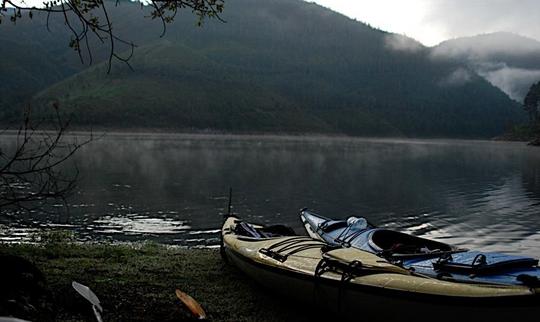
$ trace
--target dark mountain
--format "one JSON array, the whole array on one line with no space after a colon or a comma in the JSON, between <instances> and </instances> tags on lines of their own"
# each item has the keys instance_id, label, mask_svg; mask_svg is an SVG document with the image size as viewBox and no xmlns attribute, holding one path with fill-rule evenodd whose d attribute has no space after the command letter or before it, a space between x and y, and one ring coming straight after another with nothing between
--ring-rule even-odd
<instances>
[{"instance_id":1,"label":"dark mountain","mask_svg":"<svg viewBox=\"0 0 540 322\"><path fill-rule=\"evenodd\" d=\"M15 112L11 107L18 105L26 101L39 90L48 86L65 78L69 73L68 69L64 67L57 67L54 63L55 57L45 52L40 52L31 44L20 44L15 40L2 40L0 54L2 58L0 61L0 74L2 84L0 87L0 109L7 112L11 111Z\"/></svg>"},{"instance_id":2,"label":"dark mountain","mask_svg":"<svg viewBox=\"0 0 540 322\"><path fill-rule=\"evenodd\" d=\"M1 83L0 90L0 112L4 112L4 118L20 114L20 105L25 104L36 92L64 79L85 67L77 63L76 56L68 46L69 36L64 25L59 20L51 19L49 31L47 29L44 15L38 15L35 19L23 19L14 24L4 20L0 27L0 74Z\"/></svg>"},{"instance_id":3,"label":"dark mountain","mask_svg":"<svg viewBox=\"0 0 540 322\"><path fill-rule=\"evenodd\" d=\"M433 48L433 56L437 59L450 59L459 61L466 64L480 75L502 90L515 100L521 102L532 84L540 81L540 41L510 33L500 32L471 37L459 38L444 42Z\"/></svg>"},{"instance_id":4,"label":"dark mountain","mask_svg":"<svg viewBox=\"0 0 540 322\"><path fill-rule=\"evenodd\" d=\"M122 3L119 8L111 8L116 30L125 38L136 42L139 46L132 61L134 73L120 63L115 64L111 75L105 74L106 64L96 64L78 73L73 60L54 65L65 69L65 74L71 76L36 95L33 104L43 106L53 100L59 100L64 111L73 111L78 124L117 127L155 127L175 129L217 130L241 132L299 132L342 133L354 135L391 135L469 137L488 137L501 133L511 124L525 118L518 105L499 90L477 75L460 61L432 59L431 50L410 39L380 31L314 4L293 0L229 0L223 18L228 22L209 21L201 28L195 26L195 18L189 13L180 14L161 40L159 23L144 18L138 6ZM66 42L58 44L59 32L53 41L44 44L58 52L54 57L67 57ZM94 57L101 60L105 55L102 47Z\"/></svg>"}]
</instances>

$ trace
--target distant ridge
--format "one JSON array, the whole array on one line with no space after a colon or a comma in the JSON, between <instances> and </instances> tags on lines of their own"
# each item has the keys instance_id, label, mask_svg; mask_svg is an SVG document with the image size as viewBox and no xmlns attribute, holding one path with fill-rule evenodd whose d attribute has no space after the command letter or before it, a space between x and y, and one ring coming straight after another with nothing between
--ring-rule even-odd
<instances>
[{"instance_id":1,"label":"distant ridge","mask_svg":"<svg viewBox=\"0 0 540 322\"><path fill-rule=\"evenodd\" d=\"M53 100L59 101L63 111L74 112L76 124L110 127L139 127L238 132L323 133L371 136L472 137L490 137L501 133L512 124L521 122L525 117L518 105L460 61L432 59L432 50L409 38L380 31L314 4L296 0L229 0L223 17L228 23L208 22L201 28L194 27L194 17L187 13L180 14L175 23L168 26L165 38L159 40L160 24L144 19L137 6L124 3L118 8L111 8L117 30L139 45L132 62L135 72L117 63L111 75L105 75L105 65L97 64L88 68L75 64L65 44L54 37L52 46L40 37L42 25L32 24L11 31L10 36L20 33L55 58L64 56L67 62L54 65L60 73L58 77L37 73L32 75L53 86L42 86L31 103L44 108ZM17 113L4 104L4 115L12 117ZM14 45L13 58L25 47ZM0 40L9 38L0 27ZM46 71L49 65L44 61L39 68Z\"/></svg>"}]
</instances>

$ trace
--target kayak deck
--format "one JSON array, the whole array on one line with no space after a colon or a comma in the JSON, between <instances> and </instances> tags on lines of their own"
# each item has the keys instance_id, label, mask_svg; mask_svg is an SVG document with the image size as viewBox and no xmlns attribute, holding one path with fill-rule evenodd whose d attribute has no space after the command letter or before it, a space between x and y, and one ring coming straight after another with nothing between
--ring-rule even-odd
<instances>
[{"instance_id":1,"label":"kayak deck","mask_svg":"<svg viewBox=\"0 0 540 322\"><path fill-rule=\"evenodd\" d=\"M536 288L540 286L540 270L537 266L538 260L529 257L485 252L471 251L435 241L378 228L372 225L363 230L353 231L344 220L339 221L326 218L305 210L301 214L301 218L307 231L310 236L327 242L337 247L351 247L366 251L377 255L410 270L414 270L417 274L449 281L472 284L516 285Z\"/></svg>"}]
</instances>

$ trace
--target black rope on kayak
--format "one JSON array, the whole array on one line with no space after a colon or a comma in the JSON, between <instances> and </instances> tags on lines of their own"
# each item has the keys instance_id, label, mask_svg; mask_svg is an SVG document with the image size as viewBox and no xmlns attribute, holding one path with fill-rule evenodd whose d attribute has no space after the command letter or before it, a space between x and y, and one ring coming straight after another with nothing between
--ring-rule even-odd
<instances>
[{"instance_id":1,"label":"black rope on kayak","mask_svg":"<svg viewBox=\"0 0 540 322\"><path fill-rule=\"evenodd\" d=\"M323 245L323 242L315 241L312 239L308 237L305 237L301 238L291 238L267 247L268 250L271 250L277 252L283 252L295 247L296 247L303 244L302 243L311 243L315 242L319 246Z\"/></svg>"},{"instance_id":2,"label":"black rope on kayak","mask_svg":"<svg viewBox=\"0 0 540 322\"><path fill-rule=\"evenodd\" d=\"M330 265L330 261L324 258L322 258L318 263L315 269L314 274L314 281L313 298L313 302L316 306L318 303L317 299L318 299L317 295L319 291L320 282L322 279L322 275L327 272L332 270L332 266Z\"/></svg>"},{"instance_id":3,"label":"black rope on kayak","mask_svg":"<svg viewBox=\"0 0 540 322\"><path fill-rule=\"evenodd\" d=\"M288 245L284 246L278 250L273 249L265 248L260 249L259 252L265 255L282 262L286 261L288 257L303 251L316 248L320 249L323 245L320 242L316 243L301 243L302 241L296 244L292 245Z\"/></svg>"},{"instance_id":4,"label":"black rope on kayak","mask_svg":"<svg viewBox=\"0 0 540 322\"><path fill-rule=\"evenodd\" d=\"M347 248L351 247L351 243L358 237L367 230L372 229L368 226L367 228L356 231L351 231L351 226L347 226L334 240L335 242L339 244L343 247Z\"/></svg>"},{"instance_id":5,"label":"black rope on kayak","mask_svg":"<svg viewBox=\"0 0 540 322\"><path fill-rule=\"evenodd\" d=\"M329 270L329 266L327 261L323 258L319 262L316 267L314 273L314 279L313 298L313 302L317 307L318 305L318 297L317 295L319 292L320 281L322 280L322 275Z\"/></svg>"},{"instance_id":6,"label":"black rope on kayak","mask_svg":"<svg viewBox=\"0 0 540 322\"><path fill-rule=\"evenodd\" d=\"M354 260L348 264L347 269L343 270L341 277L341 281L339 289L338 298L338 312L341 313L345 289L346 289L346 284L359 275L355 274L361 269L362 269L363 265L360 261Z\"/></svg>"},{"instance_id":7,"label":"black rope on kayak","mask_svg":"<svg viewBox=\"0 0 540 322\"><path fill-rule=\"evenodd\" d=\"M321 260L320 260L315 269L314 276L314 277L319 278L326 272L329 271L330 265L329 265L327 260L323 259Z\"/></svg>"},{"instance_id":8,"label":"black rope on kayak","mask_svg":"<svg viewBox=\"0 0 540 322\"><path fill-rule=\"evenodd\" d=\"M268 247L267 248L267 249L272 250L275 248L297 241L309 241L313 240L309 237L307 236L296 236L298 237L293 237L283 240L272 245Z\"/></svg>"},{"instance_id":9,"label":"black rope on kayak","mask_svg":"<svg viewBox=\"0 0 540 322\"><path fill-rule=\"evenodd\" d=\"M368 227L369 228L362 229L357 231L348 238L348 241L351 242L363 233L367 231L368 230L373 229Z\"/></svg>"},{"instance_id":10,"label":"black rope on kayak","mask_svg":"<svg viewBox=\"0 0 540 322\"><path fill-rule=\"evenodd\" d=\"M287 257L303 251L316 248L321 248L321 244L303 244L305 245L300 245L297 247L293 249L284 256L288 256Z\"/></svg>"},{"instance_id":11,"label":"black rope on kayak","mask_svg":"<svg viewBox=\"0 0 540 322\"><path fill-rule=\"evenodd\" d=\"M282 253L290 250L293 251L297 250L295 249L306 247L306 246L311 248L315 247L317 248L321 248L323 244L321 242L317 242L315 241L313 242L300 243L289 245L287 245L282 247L278 250L277 251Z\"/></svg>"},{"instance_id":12,"label":"black rope on kayak","mask_svg":"<svg viewBox=\"0 0 540 322\"><path fill-rule=\"evenodd\" d=\"M351 227L349 224L334 240L334 241L343 245L345 243L349 244L348 248L349 246L350 248L350 243L346 242L347 237Z\"/></svg>"},{"instance_id":13,"label":"black rope on kayak","mask_svg":"<svg viewBox=\"0 0 540 322\"><path fill-rule=\"evenodd\" d=\"M316 267L314 275L316 277L321 277L325 273L330 271L341 275L341 282L347 282L358 276L361 276L374 271L368 268L363 265L361 261L356 260L346 263L331 259L326 258L322 258Z\"/></svg>"},{"instance_id":14,"label":"black rope on kayak","mask_svg":"<svg viewBox=\"0 0 540 322\"><path fill-rule=\"evenodd\" d=\"M282 262L286 261L288 257L297 253L307 250L311 249L318 248L322 249L326 244L321 241L316 241L306 236L300 236L298 237L292 237L274 244L268 247L260 249L259 252L265 255Z\"/></svg>"},{"instance_id":15,"label":"black rope on kayak","mask_svg":"<svg viewBox=\"0 0 540 322\"><path fill-rule=\"evenodd\" d=\"M266 248L262 248L258 251L262 254L279 261L280 262L285 262L287 258L286 256L274 251L270 250Z\"/></svg>"},{"instance_id":16,"label":"black rope on kayak","mask_svg":"<svg viewBox=\"0 0 540 322\"><path fill-rule=\"evenodd\" d=\"M314 303L316 303L318 287L323 274L327 272L333 272L341 275L338 293L338 312L341 313L342 309L342 304L344 296L344 292L348 283L349 282L356 277L369 272L370 270L365 270L362 262L355 260L348 263L343 263L332 259L322 258L316 266L314 274L315 279L314 292Z\"/></svg>"}]
</instances>

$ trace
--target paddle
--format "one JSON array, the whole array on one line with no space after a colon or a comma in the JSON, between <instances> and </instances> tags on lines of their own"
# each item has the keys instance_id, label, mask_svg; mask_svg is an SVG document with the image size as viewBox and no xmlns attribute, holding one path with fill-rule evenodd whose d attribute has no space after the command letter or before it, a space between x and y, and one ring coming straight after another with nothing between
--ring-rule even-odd
<instances>
[{"instance_id":1,"label":"paddle","mask_svg":"<svg viewBox=\"0 0 540 322\"><path fill-rule=\"evenodd\" d=\"M88 287L77 282L73 281L72 286L78 293L92 304L92 308L97 321L99 322L103 322L100 312L104 312L100 304L100 301L93 291Z\"/></svg>"},{"instance_id":2,"label":"paddle","mask_svg":"<svg viewBox=\"0 0 540 322\"><path fill-rule=\"evenodd\" d=\"M185 293L178 289L176 289L176 295L191 312L197 319L201 320L205 320L207 317L205 312L201 305L189 295Z\"/></svg>"}]
</instances>

